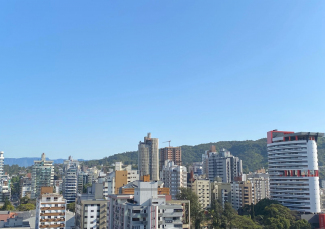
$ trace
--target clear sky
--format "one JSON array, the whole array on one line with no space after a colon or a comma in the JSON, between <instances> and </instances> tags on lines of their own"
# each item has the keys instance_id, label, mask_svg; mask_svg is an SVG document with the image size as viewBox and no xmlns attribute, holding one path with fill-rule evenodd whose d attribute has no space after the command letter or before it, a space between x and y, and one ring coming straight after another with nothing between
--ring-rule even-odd
<instances>
[{"instance_id":1,"label":"clear sky","mask_svg":"<svg viewBox=\"0 0 325 229\"><path fill-rule=\"evenodd\" d=\"M97 159L117 153L136 150L138 143L149 132L160 140L160 147L169 145L163 141L171 140L172 146L189 145L227 140L254 140L266 137L266 132L273 129L299 131L312 131L325 132L324 107L325 85L325 0L250 1L186 0L125 0L121 1L105 0L88 1L78 0L60 1L56 0L24 1L0 1L0 150L5 151L4 157L37 157L43 152L51 159L72 157L87 159Z\"/></svg>"}]
</instances>

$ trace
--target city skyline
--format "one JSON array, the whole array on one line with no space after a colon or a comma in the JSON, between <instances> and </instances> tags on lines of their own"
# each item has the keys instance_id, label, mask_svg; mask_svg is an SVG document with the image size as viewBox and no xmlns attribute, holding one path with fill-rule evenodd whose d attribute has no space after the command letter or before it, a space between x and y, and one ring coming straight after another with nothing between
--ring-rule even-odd
<instances>
[{"instance_id":1,"label":"city skyline","mask_svg":"<svg viewBox=\"0 0 325 229\"><path fill-rule=\"evenodd\" d=\"M307 130L324 132L325 120L315 113L320 114L325 111L320 102L325 94L323 88L325 81L324 58L325 54L324 1L243 1L239 2L211 1L200 2L190 1L167 2L137 1L109 2L100 0L92 3L86 1L70 2L28 2L3 1L0 5L0 65L1 106L0 119L0 149L9 158L37 156L44 152L51 158L65 158L71 154L75 158L98 159L118 153L136 150L137 144L145 133L150 132L159 138L161 142L172 140L171 145L176 146L231 140L253 140L264 138L267 131L277 129L303 131Z\"/></svg>"}]
</instances>

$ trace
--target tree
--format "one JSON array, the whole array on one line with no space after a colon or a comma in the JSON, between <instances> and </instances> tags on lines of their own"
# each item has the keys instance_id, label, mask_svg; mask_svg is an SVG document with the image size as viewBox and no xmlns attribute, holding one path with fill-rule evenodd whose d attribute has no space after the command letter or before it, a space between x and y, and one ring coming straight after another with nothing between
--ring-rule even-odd
<instances>
[{"instance_id":1,"label":"tree","mask_svg":"<svg viewBox=\"0 0 325 229\"><path fill-rule=\"evenodd\" d=\"M240 229L258 229L262 228L261 226L257 224L248 216L244 216L236 215L232 221L231 225L235 228Z\"/></svg>"},{"instance_id":2,"label":"tree","mask_svg":"<svg viewBox=\"0 0 325 229\"><path fill-rule=\"evenodd\" d=\"M289 229L290 227L290 220L285 218L285 217L280 216L275 218L272 217L267 219L266 222L266 228L269 229Z\"/></svg>"},{"instance_id":3,"label":"tree","mask_svg":"<svg viewBox=\"0 0 325 229\"><path fill-rule=\"evenodd\" d=\"M8 199L9 198L6 198L4 204L1 209L1 210L10 211L14 210L15 208L14 207Z\"/></svg>"},{"instance_id":4,"label":"tree","mask_svg":"<svg viewBox=\"0 0 325 229\"><path fill-rule=\"evenodd\" d=\"M34 210L35 209L35 205L30 203L26 203L28 204L22 204L17 207L17 210L21 211L25 211Z\"/></svg>"},{"instance_id":5,"label":"tree","mask_svg":"<svg viewBox=\"0 0 325 229\"><path fill-rule=\"evenodd\" d=\"M233 221L236 217L237 216L237 212L233 209L231 204L227 202L224 205L224 209L222 214L223 218L222 223L224 228L232 228L233 226Z\"/></svg>"},{"instance_id":6,"label":"tree","mask_svg":"<svg viewBox=\"0 0 325 229\"><path fill-rule=\"evenodd\" d=\"M74 202L67 204L67 209L72 212L75 212L75 202Z\"/></svg>"},{"instance_id":7,"label":"tree","mask_svg":"<svg viewBox=\"0 0 325 229\"><path fill-rule=\"evenodd\" d=\"M272 204L269 206L265 207L265 215L266 219L269 218L276 218L280 216L284 218L289 220L290 222L295 220L295 217L294 217L292 212L286 207L280 204Z\"/></svg>"},{"instance_id":8,"label":"tree","mask_svg":"<svg viewBox=\"0 0 325 229\"><path fill-rule=\"evenodd\" d=\"M84 184L83 189L83 193L87 193L88 186L89 187L91 187L93 185L89 183L86 184Z\"/></svg>"},{"instance_id":9,"label":"tree","mask_svg":"<svg viewBox=\"0 0 325 229\"><path fill-rule=\"evenodd\" d=\"M255 205L254 210L255 214L254 214L255 216L259 215L263 215L264 217L265 213L265 207L266 207L272 204L279 204L279 202L277 201L266 198L261 200Z\"/></svg>"},{"instance_id":10,"label":"tree","mask_svg":"<svg viewBox=\"0 0 325 229\"><path fill-rule=\"evenodd\" d=\"M196 225L195 226L195 228L200 228L200 225L203 220L203 212L199 203L198 196L189 188L180 188L180 192L181 193L177 194L177 199L182 200L190 200L190 215L192 220L192 224Z\"/></svg>"},{"instance_id":11,"label":"tree","mask_svg":"<svg viewBox=\"0 0 325 229\"><path fill-rule=\"evenodd\" d=\"M296 221L291 225L290 229L311 229L311 225L305 220L303 219L299 219L301 220Z\"/></svg>"},{"instance_id":12,"label":"tree","mask_svg":"<svg viewBox=\"0 0 325 229\"><path fill-rule=\"evenodd\" d=\"M223 209L220 202L214 199L211 203L211 208L209 209L209 213L211 220L213 228L219 228L221 227L222 219L222 215Z\"/></svg>"}]
</instances>

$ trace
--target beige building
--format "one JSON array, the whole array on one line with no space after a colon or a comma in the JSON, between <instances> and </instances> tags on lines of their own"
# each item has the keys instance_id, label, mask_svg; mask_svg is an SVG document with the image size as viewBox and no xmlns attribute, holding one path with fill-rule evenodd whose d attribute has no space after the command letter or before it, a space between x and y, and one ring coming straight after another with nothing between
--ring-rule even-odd
<instances>
[{"instance_id":1,"label":"beige building","mask_svg":"<svg viewBox=\"0 0 325 229\"><path fill-rule=\"evenodd\" d=\"M211 204L210 191L210 181L207 179L195 179L191 184L191 188L194 193L196 193L199 199L199 202L202 208L209 208Z\"/></svg>"},{"instance_id":2,"label":"beige building","mask_svg":"<svg viewBox=\"0 0 325 229\"><path fill-rule=\"evenodd\" d=\"M36 229L43 228L57 228L64 229L66 226L66 201L61 194L53 193L53 187L42 187L40 196L37 200L36 205L36 218L35 227Z\"/></svg>"},{"instance_id":3,"label":"beige building","mask_svg":"<svg viewBox=\"0 0 325 229\"><path fill-rule=\"evenodd\" d=\"M88 229L92 228L107 229L107 215L108 217L107 208L108 200L105 199L103 195L103 189L101 184L93 184L91 189L89 189L87 194L77 194L76 204L75 210L76 208L75 217L75 229L83 229L87 228Z\"/></svg>"},{"instance_id":4,"label":"beige building","mask_svg":"<svg viewBox=\"0 0 325 229\"><path fill-rule=\"evenodd\" d=\"M254 174L248 174L247 176L247 180L251 181L254 187L254 191L256 202L257 203L261 200L265 198L270 198L269 179L269 174L265 173L256 173Z\"/></svg>"},{"instance_id":5,"label":"beige building","mask_svg":"<svg viewBox=\"0 0 325 229\"><path fill-rule=\"evenodd\" d=\"M140 142L138 146L138 164L139 176L150 175L150 179L154 181L160 180L159 179L159 152L158 150L159 142L158 138L151 138L151 133L148 133L147 137L144 137L144 142Z\"/></svg>"},{"instance_id":6,"label":"beige building","mask_svg":"<svg viewBox=\"0 0 325 229\"><path fill-rule=\"evenodd\" d=\"M211 183L211 201L214 200L215 200L219 201L222 205L224 207L225 202L227 202L231 203L231 184L229 183L224 183L216 181L212 182Z\"/></svg>"},{"instance_id":7,"label":"beige building","mask_svg":"<svg viewBox=\"0 0 325 229\"><path fill-rule=\"evenodd\" d=\"M240 208L246 206L244 205L248 205L255 204L256 203L254 191L254 184L249 181L239 181L237 182L232 182L231 185L231 199L232 207L237 210Z\"/></svg>"}]
</instances>

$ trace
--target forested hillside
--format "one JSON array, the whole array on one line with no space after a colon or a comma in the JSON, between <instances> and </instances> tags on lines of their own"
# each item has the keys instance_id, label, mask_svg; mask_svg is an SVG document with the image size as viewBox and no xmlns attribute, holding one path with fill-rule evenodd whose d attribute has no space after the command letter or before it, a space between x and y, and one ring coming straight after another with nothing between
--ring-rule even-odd
<instances>
[{"instance_id":1,"label":"forested hillside","mask_svg":"<svg viewBox=\"0 0 325 229\"><path fill-rule=\"evenodd\" d=\"M182 161L185 166L193 162L197 162L202 160L202 155L205 151L209 149L211 145L215 145L218 150L224 148L230 151L233 155L238 157L243 160L243 168L245 172L254 171L258 169L263 167L267 168L267 159L266 138L255 140L256 141L251 140L243 141L223 141L212 143L208 143L191 146L186 145L182 146ZM132 151L113 155L99 160L92 160L83 163L89 166L99 165L103 165L107 166L117 161L121 161L125 164L137 164L137 151ZM318 152L319 164L322 176L325 175L322 168L325 164L325 138L318 138Z\"/></svg>"}]
</instances>

